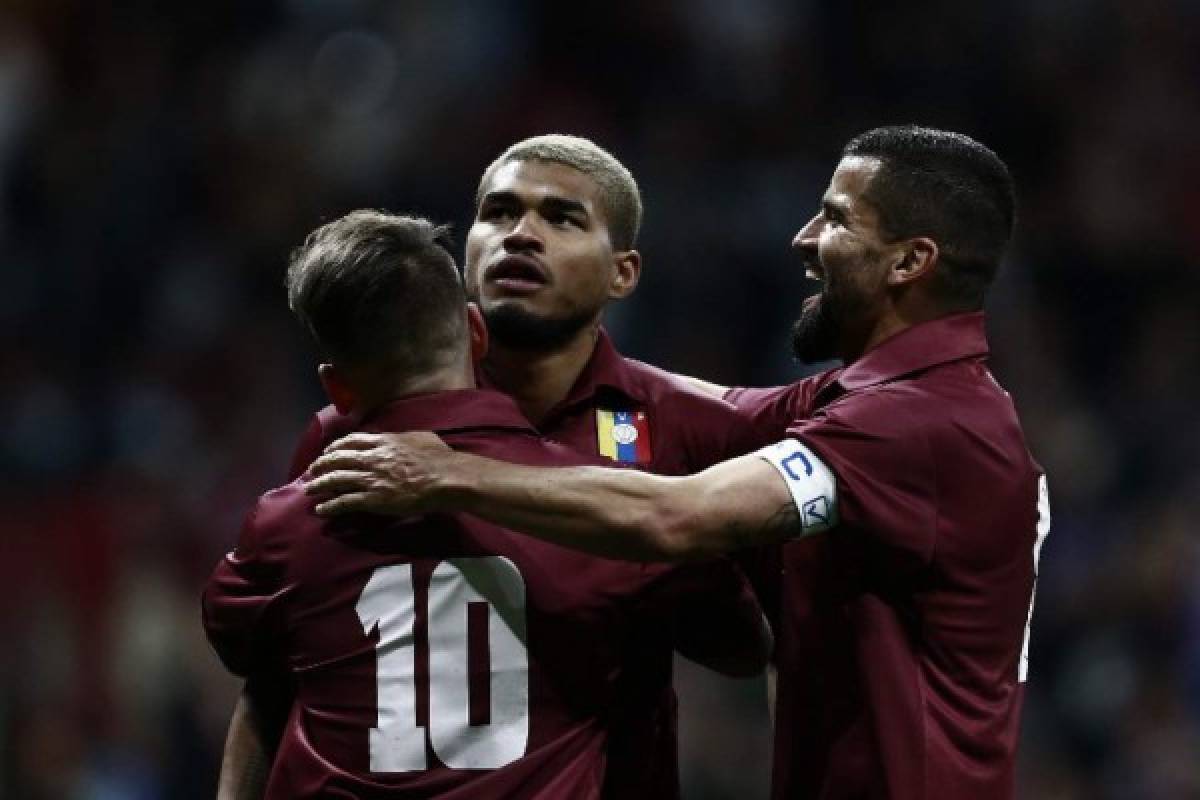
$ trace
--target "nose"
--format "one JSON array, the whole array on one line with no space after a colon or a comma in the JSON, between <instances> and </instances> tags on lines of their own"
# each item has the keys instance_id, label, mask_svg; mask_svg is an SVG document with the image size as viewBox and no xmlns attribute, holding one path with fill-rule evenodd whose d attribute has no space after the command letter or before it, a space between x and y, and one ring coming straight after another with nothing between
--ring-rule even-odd
<instances>
[{"instance_id":1,"label":"nose","mask_svg":"<svg viewBox=\"0 0 1200 800\"><path fill-rule=\"evenodd\" d=\"M504 237L503 244L506 251L511 253L532 251L533 252L544 252L544 243L537 231L532 213L526 213L520 217L509 233Z\"/></svg>"},{"instance_id":2,"label":"nose","mask_svg":"<svg viewBox=\"0 0 1200 800\"><path fill-rule=\"evenodd\" d=\"M792 247L797 250L804 251L812 250L816 248L818 243L818 238L822 223L822 215L818 213L811 218L795 235L792 241Z\"/></svg>"}]
</instances>

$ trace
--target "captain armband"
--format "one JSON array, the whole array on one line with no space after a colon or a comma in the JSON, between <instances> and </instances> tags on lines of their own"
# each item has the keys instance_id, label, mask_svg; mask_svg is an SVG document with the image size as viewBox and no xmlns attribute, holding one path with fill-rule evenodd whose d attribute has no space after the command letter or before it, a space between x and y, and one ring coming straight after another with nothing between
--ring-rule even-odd
<instances>
[{"instance_id":1,"label":"captain armband","mask_svg":"<svg viewBox=\"0 0 1200 800\"><path fill-rule=\"evenodd\" d=\"M796 439L786 439L758 450L755 454L772 465L783 478L791 494L802 528L796 536L805 536L827 530L837 524L837 482L834 473L812 450Z\"/></svg>"}]
</instances>

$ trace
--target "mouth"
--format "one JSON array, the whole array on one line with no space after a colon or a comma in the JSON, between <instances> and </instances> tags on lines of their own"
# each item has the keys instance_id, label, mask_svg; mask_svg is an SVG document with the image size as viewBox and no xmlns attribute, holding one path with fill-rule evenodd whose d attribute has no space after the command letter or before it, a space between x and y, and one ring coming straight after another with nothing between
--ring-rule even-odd
<instances>
[{"instance_id":1,"label":"mouth","mask_svg":"<svg viewBox=\"0 0 1200 800\"><path fill-rule=\"evenodd\" d=\"M529 293L534 292L549 284L549 278L543 266L533 257L520 255L508 255L489 266L484 273L484 280L504 290L516 293Z\"/></svg>"},{"instance_id":2,"label":"mouth","mask_svg":"<svg viewBox=\"0 0 1200 800\"><path fill-rule=\"evenodd\" d=\"M805 276L810 279L823 282L825 277L823 269L817 257L806 257L803 262Z\"/></svg>"},{"instance_id":3,"label":"mouth","mask_svg":"<svg viewBox=\"0 0 1200 800\"><path fill-rule=\"evenodd\" d=\"M825 272L820 260L819 254L816 248L801 248L799 254L801 258L801 266L803 267L805 276L812 280L823 281L825 277Z\"/></svg>"}]
</instances>

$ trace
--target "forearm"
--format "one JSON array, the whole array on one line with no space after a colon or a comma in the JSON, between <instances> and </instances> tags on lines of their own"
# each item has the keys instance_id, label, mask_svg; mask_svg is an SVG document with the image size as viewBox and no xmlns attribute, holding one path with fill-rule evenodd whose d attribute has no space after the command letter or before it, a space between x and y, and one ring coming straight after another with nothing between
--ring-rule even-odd
<instances>
[{"instance_id":1,"label":"forearm","mask_svg":"<svg viewBox=\"0 0 1200 800\"><path fill-rule=\"evenodd\" d=\"M263 797L270 770L273 749L264 739L262 727L253 718L252 702L244 691L234 710L226 740L218 785L217 800L258 800Z\"/></svg>"},{"instance_id":2,"label":"forearm","mask_svg":"<svg viewBox=\"0 0 1200 800\"><path fill-rule=\"evenodd\" d=\"M626 470L589 467L547 469L522 467L468 455L457 456L444 496L448 507L472 513L522 533L602 556L644 561L675 560L703 555L698 551L689 551L679 532L692 514L688 508L688 494L682 480Z\"/></svg>"},{"instance_id":3,"label":"forearm","mask_svg":"<svg viewBox=\"0 0 1200 800\"><path fill-rule=\"evenodd\" d=\"M226 740L218 786L218 800L258 800L264 796L271 767L291 700L290 691L250 680L245 686L234 710Z\"/></svg>"},{"instance_id":4,"label":"forearm","mask_svg":"<svg viewBox=\"0 0 1200 800\"><path fill-rule=\"evenodd\" d=\"M670 561L709 557L779 535L771 528L795 520L794 509L789 498L776 507L761 502L761 497L739 485L738 461L728 462L693 476L667 477L632 471L592 467L557 469L527 468L458 453L438 491L446 508L466 511L538 538L600 555L631 560Z\"/></svg>"},{"instance_id":5,"label":"forearm","mask_svg":"<svg viewBox=\"0 0 1200 800\"><path fill-rule=\"evenodd\" d=\"M453 451L433 434L419 432L402 434L353 434L335 442L313 466L306 492L321 499L315 509L322 516L361 511L402 516L433 511L466 511L522 533L593 554L629 560L668 561L710 557L725 552L827 530L835 522L836 494L833 475L813 453L794 441L786 440L756 453L726 461L690 477L664 477L621 469L592 467L556 468L523 467ZM803 517L797 512L801 501L807 509Z\"/></svg>"}]
</instances>

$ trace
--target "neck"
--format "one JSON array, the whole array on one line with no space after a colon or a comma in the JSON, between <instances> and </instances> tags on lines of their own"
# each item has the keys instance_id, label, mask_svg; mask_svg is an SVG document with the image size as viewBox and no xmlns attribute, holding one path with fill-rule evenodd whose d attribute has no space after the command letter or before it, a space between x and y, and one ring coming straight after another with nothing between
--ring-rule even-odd
<instances>
[{"instance_id":1,"label":"neck","mask_svg":"<svg viewBox=\"0 0 1200 800\"><path fill-rule=\"evenodd\" d=\"M865 334L855 337L854 341L844 343L842 357L843 362L848 365L892 337L913 326L945 316L951 312L927 302L911 302L893 306L880 316Z\"/></svg>"},{"instance_id":2,"label":"neck","mask_svg":"<svg viewBox=\"0 0 1200 800\"><path fill-rule=\"evenodd\" d=\"M598 321L586 326L564 346L551 351L537 353L507 348L494 341L483 364L485 372L498 389L511 396L527 419L536 426L541 424L549 411L564 400L591 357L598 337Z\"/></svg>"},{"instance_id":3,"label":"neck","mask_svg":"<svg viewBox=\"0 0 1200 800\"><path fill-rule=\"evenodd\" d=\"M469 359L422 375L395 382L390 381L360 389L360 402L355 405L361 412L367 412L391 402L415 395L454 390L475 388L476 384L474 372Z\"/></svg>"}]
</instances>

